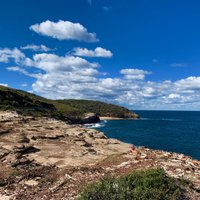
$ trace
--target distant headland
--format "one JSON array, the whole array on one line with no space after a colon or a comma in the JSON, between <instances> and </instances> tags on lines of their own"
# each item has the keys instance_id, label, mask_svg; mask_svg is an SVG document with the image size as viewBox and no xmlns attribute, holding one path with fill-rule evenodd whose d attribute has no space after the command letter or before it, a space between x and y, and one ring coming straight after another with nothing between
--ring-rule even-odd
<instances>
[{"instance_id":1,"label":"distant headland","mask_svg":"<svg viewBox=\"0 0 200 200\"><path fill-rule=\"evenodd\" d=\"M9 110L14 111L25 116L27 115L36 116L52 117L53 118L62 120L67 121L74 124L95 123L101 119L98 117L117 118L131 118L136 119L140 116L124 107L119 106L98 101L90 100L77 100L71 99L57 100L53 100L47 99L37 95L20 90L18 90L2 86L0 86L0 110Z\"/></svg>"}]
</instances>

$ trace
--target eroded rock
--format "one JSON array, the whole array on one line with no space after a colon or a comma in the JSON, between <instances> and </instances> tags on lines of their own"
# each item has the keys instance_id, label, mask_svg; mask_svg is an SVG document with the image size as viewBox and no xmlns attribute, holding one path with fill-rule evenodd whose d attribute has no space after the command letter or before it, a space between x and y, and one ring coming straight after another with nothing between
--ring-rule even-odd
<instances>
[{"instance_id":1,"label":"eroded rock","mask_svg":"<svg viewBox=\"0 0 200 200\"><path fill-rule=\"evenodd\" d=\"M22 200L29 199L43 199L47 200L62 199L75 199L80 188L85 184L91 181L96 181L109 174L119 176L134 170L161 167L165 170L168 175L178 178L187 178L192 181L196 190L200 190L200 161L194 160L190 157L180 154L162 151L157 151L142 147L136 148L132 153L130 144L126 144L114 139L109 139L102 133L93 129L87 129L80 125L70 125L58 120L47 118L41 118L23 117L19 115L8 114L2 118L9 122L1 121L2 114L0 111L0 124L1 130L9 130L9 134L0 134L0 163L0 176L7 174L8 185L0 189L0 194L9 196L14 195L14 198ZM49 192L51 188L53 192Z\"/></svg>"},{"instance_id":2,"label":"eroded rock","mask_svg":"<svg viewBox=\"0 0 200 200\"><path fill-rule=\"evenodd\" d=\"M20 135L17 140L18 143L29 143L30 141L30 139L25 135L27 134L24 133L20 134Z\"/></svg>"}]
</instances>

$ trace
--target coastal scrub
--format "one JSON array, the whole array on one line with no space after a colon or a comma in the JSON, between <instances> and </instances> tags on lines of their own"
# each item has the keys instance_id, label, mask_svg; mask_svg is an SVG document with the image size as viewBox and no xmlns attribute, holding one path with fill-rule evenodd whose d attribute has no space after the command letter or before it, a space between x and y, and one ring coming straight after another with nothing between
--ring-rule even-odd
<instances>
[{"instance_id":1,"label":"coastal scrub","mask_svg":"<svg viewBox=\"0 0 200 200\"><path fill-rule=\"evenodd\" d=\"M182 182L177 179L172 178L167 176L163 169L150 169L150 170L134 172L131 173L118 178L106 178L97 183L93 183L88 186L83 190L78 198L78 200L125 200L161 200L159 199L166 200L174 200L179 199L183 195Z\"/></svg>"}]
</instances>

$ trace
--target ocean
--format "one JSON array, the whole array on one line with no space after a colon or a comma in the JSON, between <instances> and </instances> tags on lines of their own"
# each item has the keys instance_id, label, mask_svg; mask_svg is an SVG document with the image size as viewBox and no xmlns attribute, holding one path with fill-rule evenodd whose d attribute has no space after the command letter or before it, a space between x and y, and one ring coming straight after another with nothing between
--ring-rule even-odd
<instances>
[{"instance_id":1,"label":"ocean","mask_svg":"<svg viewBox=\"0 0 200 200\"><path fill-rule=\"evenodd\" d=\"M138 120L112 120L102 121L101 123L94 125L94 128L101 131L105 133L105 135L111 138L115 138L125 142L131 143L137 146L145 146L153 149L157 149L181 153L188 155L196 159L200 160L200 112L192 111L134 111L142 117Z\"/></svg>"}]
</instances>

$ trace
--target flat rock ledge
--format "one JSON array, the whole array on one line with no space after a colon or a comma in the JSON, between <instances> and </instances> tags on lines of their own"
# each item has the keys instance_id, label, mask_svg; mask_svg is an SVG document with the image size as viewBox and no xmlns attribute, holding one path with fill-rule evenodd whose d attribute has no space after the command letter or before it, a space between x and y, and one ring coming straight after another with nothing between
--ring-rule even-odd
<instances>
[{"instance_id":1,"label":"flat rock ledge","mask_svg":"<svg viewBox=\"0 0 200 200\"><path fill-rule=\"evenodd\" d=\"M103 133L93 129L87 129L81 125L71 125L58 120L47 118L23 117L14 112L6 112L0 111L0 199L10 200L41 199L46 200L63 199L75 199L82 188L90 182L98 180L108 175L115 176L120 176L134 170L162 167L170 177L189 179L192 183L191 190L187 191L188 199L200 199L200 162L182 154L168 152L140 147L131 152L131 145L114 139L108 139Z\"/></svg>"}]
</instances>

